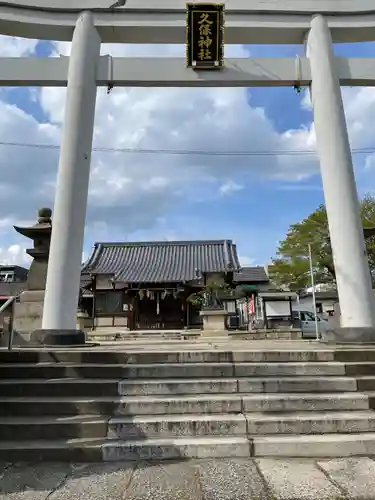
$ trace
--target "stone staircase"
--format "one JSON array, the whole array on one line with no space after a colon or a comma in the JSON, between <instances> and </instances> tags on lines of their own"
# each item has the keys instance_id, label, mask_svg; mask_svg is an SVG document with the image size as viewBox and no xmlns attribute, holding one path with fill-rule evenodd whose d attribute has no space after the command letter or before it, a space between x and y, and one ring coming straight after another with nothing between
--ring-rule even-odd
<instances>
[{"instance_id":1,"label":"stone staircase","mask_svg":"<svg viewBox=\"0 0 375 500\"><path fill-rule=\"evenodd\" d=\"M169 352L160 348L153 352L141 349L124 352L103 349L69 350L38 350L0 351L0 461L12 462L45 460L58 461L102 461L152 459L156 460L219 457L271 456L276 457L325 457L375 454L375 349L333 349L317 344L314 348L253 349L249 347L237 351L225 349L171 348Z\"/></svg>"}]
</instances>

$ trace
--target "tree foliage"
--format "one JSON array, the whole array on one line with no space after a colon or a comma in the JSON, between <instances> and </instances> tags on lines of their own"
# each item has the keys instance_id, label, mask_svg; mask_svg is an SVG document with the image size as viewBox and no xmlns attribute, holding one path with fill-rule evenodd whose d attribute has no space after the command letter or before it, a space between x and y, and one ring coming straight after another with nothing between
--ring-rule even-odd
<instances>
[{"instance_id":1,"label":"tree foliage","mask_svg":"<svg viewBox=\"0 0 375 500\"><path fill-rule=\"evenodd\" d=\"M232 295L232 291L231 287L227 284L223 278L215 278L209 277L206 281L204 288L200 291L196 293L191 294L187 299L191 304L200 308L211 308L222 307L222 301L223 297Z\"/></svg>"},{"instance_id":2,"label":"tree foliage","mask_svg":"<svg viewBox=\"0 0 375 500\"><path fill-rule=\"evenodd\" d=\"M315 283L335 285L335 273L330 242L326 210L324 205L320 205L315 211L302 221L290 226L285 238L279 244L276 256L272 261L270 269L270 277L273 284L280 289L289 288L294 291L301 291L310 285L310 274L308 250L308 244L311 246ZM361 215L363 227L375 227L375 197L367 194L360 202ZM366 239L367 249L371 273L375 277L375 236ZM345 231L345 223L343 219L343 228Z\"/></svg>"}]
</instances>

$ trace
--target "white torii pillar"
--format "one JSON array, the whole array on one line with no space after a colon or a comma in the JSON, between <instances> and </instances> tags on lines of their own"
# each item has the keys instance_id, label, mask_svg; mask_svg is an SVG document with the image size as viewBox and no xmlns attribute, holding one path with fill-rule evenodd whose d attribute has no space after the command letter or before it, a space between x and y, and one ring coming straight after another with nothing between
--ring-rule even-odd
<instances>
[{"instance_id":1,"label":"white torii pillar","mask_svg":"<svg viewBox=\"0 0 375 500\"><path fill-rule=\"evenodd\" d=\"M79 15L74 32L69 63L68 80L58 173L54 208L52 233L41 330L34 332L41 343L49 344L71 344L84 343L84 333L76 331L76 320L80 283L81 266L90 170L97 89L97 69L100 56L101 39L95 27L93 15L89 12L84 12Z\"/></svg>"},{"instance_id":2,"label":"white torii pillar","mask_svg":"<svg viewBox=\"0 0 375 500\"><path fill-rule=\"evenodd\" d=\"M375 342L375 305L361 219L345 116L339 80L337 74L330 30L323 16L318 15L313 18L307 40L307 55L310 60L312 84L311 91L316 136L330 235L341 313L341 327L333 333L333 340L340 342Z\"/></svg>"}]
</instances>

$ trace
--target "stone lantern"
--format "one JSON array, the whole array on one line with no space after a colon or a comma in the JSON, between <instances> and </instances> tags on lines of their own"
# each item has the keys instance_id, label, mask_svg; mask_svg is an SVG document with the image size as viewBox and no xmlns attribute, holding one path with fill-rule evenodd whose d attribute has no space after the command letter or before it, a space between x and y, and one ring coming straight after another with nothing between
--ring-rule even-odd
<instances>
[{"instance_id":1,"label":"stone lantern","mask_svg":"<svg viewBox=\"0 0 375 500\"><path fill-rule=\"evenodd\" d=\"M51 209L47 208L43 208L38 211L38 217L35 224L28 226L14 226L14 230L33 241L33 247L26 250L26 253L32 257L32 262L29 270L25 289L20 295L15 305L14 314L14 329L24 340L34 342L32 338L32 332L37 329L41 328L48 262L50 244L52 228L52 223L51 219L52 213Z\"/></svg>"},{"instance_id":2,"label":"stone lantern","mask_svg":"<svg viewBox=\"0 0 375 500\"><path fill-rule=\"evenodd\" d=\"M48 261L52 228L52 223L51 219L52 213L51 209L47 208L43 208L38 211L38 217L37 221L34 225L25 227L14 226L14 229L19 233L33 241L33 248L26 249L26 253L33 258L28 275L26 286L27 291L45 291L47 273Z\"/></svg>"}]
</instances>

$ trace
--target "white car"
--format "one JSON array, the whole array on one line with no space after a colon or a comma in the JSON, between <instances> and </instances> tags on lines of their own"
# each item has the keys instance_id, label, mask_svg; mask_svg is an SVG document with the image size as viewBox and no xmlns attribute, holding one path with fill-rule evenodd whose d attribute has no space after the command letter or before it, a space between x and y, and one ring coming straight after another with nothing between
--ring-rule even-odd
<instances>
[{"instance_id":1,"label":"white car","mask_svg":"<svg viewBox=\"0 0 375 500\"><path fill-rule=\"evenodd\" d=\"M301 321L300 322L302 333L303 338L316 338L316 327L314 313L310 311L303 310L299 311L293 310L293 319ZM317 317L318 331L320 335L325 332L328 328L328 322L324 319Z\"/></svg>"}]
</instances>

